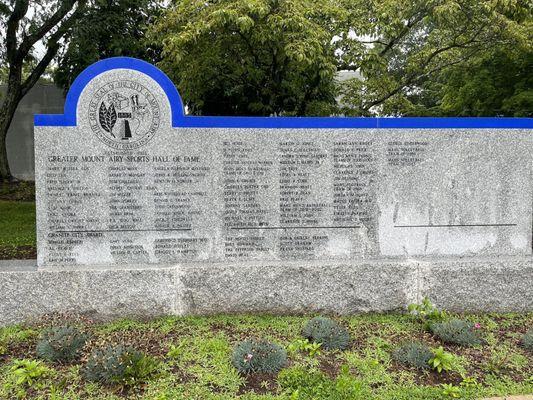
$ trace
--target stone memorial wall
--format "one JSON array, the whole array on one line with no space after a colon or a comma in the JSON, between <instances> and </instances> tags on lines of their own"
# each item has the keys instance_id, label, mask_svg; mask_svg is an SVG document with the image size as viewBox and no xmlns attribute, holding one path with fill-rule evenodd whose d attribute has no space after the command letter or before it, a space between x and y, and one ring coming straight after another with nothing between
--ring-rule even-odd
<instances>
[{"instance_id":1,"label":"stone memorial wall","mask_svg":"<svg viewBox=\"0 0 533 400\"><path fill-rule=\"evenodd\" d=\"M312 128L312 120L303 120L308 126L299 128L191 127L172 126L172 107L163 89L150 76L135 70L115 69L100 74L85 85L78 100L76 126L36 126L36 143L39 265L113 265L265 260L353 260L389 257L434 256L527 255L532 253L532 162L533 136L527 130L477 129L381 129L358 128L356 119L353 128Z\"/></svg>"},{"instance_id":2,"label":"stone memorial wall","mask_svg":"<svg viewBox=\"0 0 533 400\"><path fill-rule=\"evenodd\" d=\"M88 291L94 299L77 301L99 314L145 313L156 305L155 313L277 312L351 312L400 308L426 294L445 307L470 309L533 309L532 265L533 200L532 119L326 118L283 118L201 117L185 116L179 94L163 72L139 60L118 58L101 61L82 73L68 94L64 115L39 115L35 120L38 260L36 273L66 285L63 290ZM94 304L101 297L106 297L107 305ZM65 308L63 299L56 300L57 308ZM516 298L499 301L510 294ZM104 281L100 274L112 274Z\"/></svg>"}]
</instances>

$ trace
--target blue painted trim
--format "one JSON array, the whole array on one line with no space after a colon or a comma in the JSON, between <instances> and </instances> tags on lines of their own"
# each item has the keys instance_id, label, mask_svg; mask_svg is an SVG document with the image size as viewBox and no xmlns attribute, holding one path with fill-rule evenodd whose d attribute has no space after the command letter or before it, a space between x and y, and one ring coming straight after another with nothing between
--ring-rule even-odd
<instances>
[{"instance_id":1,"label":"blue painted trim","mask_svg":"<svg viewBox=\"0 0 533 400\"><path fill-rule=\"evenodd\" d=\"M168 98L171 109L173 127L207 128L318 128L436 128L468 128L533 129L533 118L438 118L416 117L387 118L339 117L226 117L188 116L184 114L184 109L182 100L172 81L160 70L151 64L141 60L127 57L117 57L101 60L86 68L73 83L67 95L64 108L64 114L54 115L35 115L34 120L35 126L76 126L77 103L84 88L90 81L103 72L115 69L129 69L138 71L147 75L156 81L164 91Z\"/></svg>"}]
</instances>

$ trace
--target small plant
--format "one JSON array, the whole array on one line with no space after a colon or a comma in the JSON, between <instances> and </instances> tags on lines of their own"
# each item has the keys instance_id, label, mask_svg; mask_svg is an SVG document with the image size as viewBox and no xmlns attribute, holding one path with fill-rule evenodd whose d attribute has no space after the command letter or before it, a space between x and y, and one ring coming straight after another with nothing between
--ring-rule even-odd
<instances>
[{"instance_id":1,"label":"small plant","mask_svg":"<svg viewBox=\"0 0 533 400\"><path fill-rule=\"evenodd\" d=\"M306 352L311 357L320 355L320 349L322 345L321 343L312 343L307 339L298 339L291 343L288 347L288 351L292 353L301 352Z\"/></svg>"},{"instance_id":2,"label":"small plant","mask_svg":"<svg viewBox=\"0 0 533 400\"><path fill-rule=\"evenodd\" d=\"M412 342L403 345L398 348L393 352L392 357L397 361L405 365L416 368L421 369L429 368L429 361L434 356L430 348L424 344L420 343Z\"/></svg>"},{"instance_id":3,"label":"small plant","mask_svg":"<svg viewBox=\"0 0 533 400\"><path fill-rule=\"evenodd\" d=\"M176 346L171 344L169 347L169 349L166 355L169 358L177 359L178 358L182 355L183 351L183 346L181 345Z\"/></svg>"},{"instance_id":4,"label":"small plant","mask_svg":"<svg viewBox=\"0 0 533 400\"><path fill-rule=\"evenodd\" d=\"M532 329L527 332L526 332L522 338L521 343L524 348L528 350L533 352L533 329Z\"/></svg>"},{"instance_id":5,"label":"small plant","mask_svg":"<svg viewBox=\"0 0 533 400\"><path fill-rule=\"evenodd\" d=\"M4 398L15 398L24 399L28 398L27 393L27 389L40 390L45 386L46 382L43 378L47 378L55 372L47 367L42 361L36 360L23 359L21 360L14 360L9 370L9 374L6 378L5 382L0 388L0 398L2 394L6 394L10 397L1 397Z\"/></svg>"},{"instance_id":6,"label":"small plant","mask_svg":"<svg viewBox=\"0 0 533 400\"><path fill-rule=\"evenodd\" d=\"M278 345L264 340L249 339L238 344L233 351L232 360L232 364L240 373L245 374L258 372L273 373L277 372L285 366L287 361L287 355L285 350Z\"/></svg>"},{"instance_id":7,"label":"small plant","mask_svg":"<svg viewBox=\"0 0 533 400\"><path fill-rule=\"evenodd\" d=\"M484 342L477 333L475 328L475 324L467 321L456 319L453 320L431 324L430 328L434 335L436 336L444 342L464 346L471 346L482 345Z\"/></svg>"},{"instance_id":8,"label":"small plant","mask_svg":"<svg viewBox=\"0 0 533 400\"><path fill-rule=\"evenodd\" d=\"M461 396L461 392L460 388L451 384L441 384L442 391L442 395L448 397L454 398L458 398Z\"/></svg>"},{"instance_id":9,"label":"small plant","mask_svg":"<svg viewBox=\"0 0 533 400\"><path fill-rule=\"evenodd\" d=\"M15 384L19 386L26 386L30 387L38 380L46 376L51 371L42 361L36 360L31 360L23 359L21 360L15 360L10 370L15 378Z\"/></svg>"},{"instance_id":10,"label":"small plant","mask_svg":"<svg viewBox=\"0 0 533 400\"><path fill-rule=\"evenodd\" d=\"M334 349L338 349L342 350L347 348L349 344L350 338L348 331L336 322L328 318L322 317L316 317L308 321L303 330L303 336L309 340L309 341L322 344L322 347L328 350Z\"/></svg>"},{"instance_id":11,"label":"small plant","mask_svg":"<svg viewBox=\"0 0 533 400\"><path fill-rule=\"evenodd\" d=\"M460 385L462 388L469 389L474 389L479 390L481 387L480 383L478 381L475 377L464 377L461 382Z\"/></svg>"},{"instance_id":12,"label":"small plant","mask_svg":"<svg viewBox=\"0 0 533 400\"><path fill-rule=\"evenodd\" d=\"M439 373L442 373L442 371L449 371L454 369L456 363L455 356L451 353L445 351L441 345L438 349L432 349L433 356L429 361L430 367L435 370Z\"/></svg>"},{"instance_id":13,"label":"small plant","mask_svg":"<svg viewBox=\"0 0 533 400\"><path fill-rule=\"evenodd\" d=\"M437 307L432 304L429 298L425 297L420 304L412 303L414 304L409 304L408 309L409 313L421 322L425 324L427 330L430 326L430 324L443 321L446 317L446 313L444 311L440 311Z\"/></svg>"},{"instance_id":14,"label":"small plant","mask_svg":"<svg viewBox=\"0 0 533 400\"><path fill-rule=\"evenodd\" d=\"M79 357L88 337L77 329L75 327L56 327L46 330L38 342L36 348L36 352L39 357L52 362L70 362L75 360Z\"/></svg>"},{"instance_id":15,"label":"small plant","mask_svg":"<svg viewBox=\"0 0 533 400\"><path fill-rule=\"evenodd\" d=\"M83 370L84 377L89 381L98 382L102 384L110 386L131 387L144 383L151 379L157 372L159 365L157 360L138 351L130 347L118 346L111 346L106 348L93 351L88 360L86 365Z\"/></svg>"}]
</instances>

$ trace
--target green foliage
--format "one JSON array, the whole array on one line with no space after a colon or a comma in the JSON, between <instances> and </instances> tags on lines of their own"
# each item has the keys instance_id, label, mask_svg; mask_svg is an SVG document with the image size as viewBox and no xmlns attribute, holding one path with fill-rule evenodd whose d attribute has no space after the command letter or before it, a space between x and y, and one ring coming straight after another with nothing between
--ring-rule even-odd
<instances>
[{"instance_id":1,"label":"green foliage","mask_svg":"<svg viewBox=\"0 0 533 400\"><path fill-rule=\"evenodd\" d=\"M533 52L531 48L510 47L497 48L484 55L476 57L468 63L463 63L442 74L440 78L442 87L439 94L442 98L440 108L444 115L471 116L494 116L527 117L533 115L533 79L530 72L533 68Z\"/></svg>"},{"instance_id":2,"label":"green foliage","mask_svg":"<svg viewBox=\"0 0 533 400\"><path fill-rule=\"evenodd\" d=\"M361 400L370 398L370 391L363 383L351 375L347 366L342 366L339 375L333 380L329 378L322 372L315 368L310 369L298 366L282 370L278 376L278 382L283 391L289 395L291 399L306 400L320 399L351 400Z\"/></svg>"},{"instance_id":3,"label":"green foliage","mask_svg":"<svg viewBox=\"0 0 533 400\"><path fill-rule=\"evenodd\" d=\"M417 368L422 369L429 368L429 361L433 358L433 354L431 350L427 345L421 343L411 342L403 345L398 348L394 351L392 355L395 360L399 362L408 366Z\"/></svg>"},{"instance_id":4,"label":"green foliage","mask_svg":"<svg viewBox=\"0 0 533 400\"><path fill-rule=\"evenodd\" d=\"M435 322L439 322L445 320L446 316L445 311L441 311L431 303L428 297L424 297L424 298L420 304L412 303L414 304L409 304L408 309L409 313L415 317L416 319L425 324L428 329L430 324Z\"/></svg>"},{"instance_id":5,"label":"green foliage","mask_svg":"<svg viewBox=\"0 0 533 400\"><path fill-rule=\"evenodd\" d=\"M322 344L322 347L328 350L335 349L339 349L341 350L346 349L349 345L350 337L348 331L333 320L325 317L315 317L306 323L303 329L303 336L313 342Z\"/></svg>"},{"instance_id":6,"label":"green foliage","mask_svg":"<svg viewBox=\"0 0 533 400\"><path fill-rule=\"evenodd\" d=\"M442 395L448 397L454 398L458 398L461 397L461 391L459 387L455 386L452 384L441 384L442 391Z\"/></svg>"},{"instance_id":7,"label":"green foliage","mask_svg":"<svg viewBox=\"0 0 533 400\"><path fill-rule=\"evenodd\" d=\"M14 359L7 371L5 383L0 388L0 398L11 399L13 398L24 399L28 398L28 390L39 391L45 386L46 379L54 375L54 371L47 367L42 361L25 359ZM2 375L0 375L0 382L2 382Z\"/></svg>"},{"instance_id":8,"label":"green foliage","mask_svg":"<svg viewBox=\"0 0 533 400\"><path fill-rule=\"evenodd\" d=\"M79 22L69 32L64 50L58 57L58 65L54 72L54 81L67 90L74 80L86 67L99 60L111 57L126 56L138 58L154 63L160 60L160 49L151 45L145 39L145 34L148 26L159 13L162 5L159 0L122 0L118 1L97 1L90 4L85 11Z\"/></svg>"},{"instance_id":9,"label":"green foliage","mask_svg":"<svg viewBox=\"0 0 533 400\"><path fill-rule=\"evenodd\" d=\"M35 246L36 242L35 229L35 203L26 202L4 201L0 200L0 247Z\"/></svg>"},{"instance_id":10,"label":"green foliage","mask_svg":"<svg viewBox=\"0 0 533 400\"><path fill-rule=\"evenodd\" d=\"M207 2L202 0L177 1L166 10L151 29L150 35L153 41L163 47L163 60L158 64L175 82L189 111L194 114L213 115L329 115L335 110L335 74L336 70L335 45L332 40L338 30L335 26L336 21L343 18L344 10L333 0L226 0Z\"/></svg>"},{"instance_id":11,"label":"green foliage","mask_svg":"<svg viewBox=\"0 0 533 400\"><path fill-rule=\"evenodd\" d=\"M37 356L46 360L54 362L70 362L78 359L85 344L88 338L88 336L74 327L65 326L63 327L56 327L45 330L37 344L36 349Z\"/></svg>"},{"instance_id":12,"label":"green foliage","mask_svg":"<svg viewBox=\"0 0 533 400\"><path fill-rule=\"evenodd\" d=\"M472 322L456 319L453 320L430 324L430 328L434 335L446 343L456 344L463 346L475 346L484 344L483 340L475 330L475 324L471 323Z\"/></svg>"},{"instance_id":13,"label":"green foliage","mask_svg":"<svg viewBox=\"0 0 533 400\"><path fill-rule=\"evenodd\" d=\"M178 355L173 361L181 370L186 371L199 386L210 388L216 388L221 391L228 392L236 392L243 383L243 378L230 362L233 349L227 336L220 334L213 336L211 330L203 328L209 327L210 318L185 317L181 320L184 322L183 327L190 329L189 333L180 338L179 346L181 350ZM234 317L222 317L234 320L232 325L241 328L245 328L246 332L251 332L259 333L260 329L256 329ZM263 321L259 318L254 320L259 324Z\"/></svg>"},{"instance_id":14,"label":"green foliage","mask_svg":"<svg viewBox=\"0 0 533 400\"><path fill-rule=\"evenodd\" d=\"M443 371L449 371L455 369L457 362L453 354L445 351L442 346L436 349L432 349L433 356L429 361L430 367L440 373Z\"/></svg>"},{"instance_id":15,"label":"green foliage","mask_svg":"<svg viewBox=\"0 0 533 400\"><path fill-rule=\"evenodd\" d=\"M312 343L307 339L299 339L292 342L287 348L290 353L305 352L311 357L320 355L320 349L322 345L321 343Z\"/></svg>"},{"instance_id":16,"label":"green foliage","mask_svg":"<svg viewBox=\"0 0 533 400\"><path fill-rule=\"evenodd\" d=\"M514 348L508 344L497 344L489 348L490 356L484 365L484 369L490 373L501 374L513 371L519 373L530 364L529 359Z\"/></svg>"},{"instance_id":17,"label":"green foliage","mask_svg":"<svg viewBox=\"0 0 533 400\"><path fill-rule=\"evenodd\" d=\"M178 345L178 346L171 344L169 347L169 349L166 355L169 358L177 359L178 358L183 354L183 350L184 350L182 345Z\"/></svg>"},{"instance_id":18,"label":"green foliage","mask_svg":"<svg viewBox=\"0 0 533 400\"><path fill-rule=\"evenodd\" d=\"M232 360L232 364L240 373L244 374L260 372L273 373L277 372L285 366L287 361L287 355L285 350L277 344L262 340L249 339L238 344L233 351Z\"/></svg>"},{"instance_id":19,"label":"green foliage","mask_svg":"<svg viewBox=\"0 0 533 400\"><path fill-rule=\"evenodd\" d=\"M34 398L38 399L63 400L83 399L116 400L120 397L140 397L148 399L211 400L218 399L275 400L340 400L444 400L443 390L426 371L417 371L394 368L391 361L396 342L403 338L423 341L427 335L420 328L420 324L408 315L395 313L379 314L371 313L340 318L343 324L357 334L357 347L340 352L322 351L321 356L312 358L301 352L291 355L289 368L280 371L278 377L283 377L288 370L291 380L282 387L273 376L247 377L239 374L231 362L234 339L246 335L284 342L297 337L308 318L292 316L279 317L256 315L237 316L177 317L152 320L129 320L88 326L99 343L113 343L124 337L147 346L157 355L175 349L174 357L168 357L156 377L141 386L141 390L119 391L83 379L85 370L76 365L59 367L34 381L31 387L16 385L11 369L11 360L23 351L33 346L39 335L40 327L30 329L23 326L0 328L0 343L6 345L7 354L0 357L0 399ZM494 333L494 340L489 340L481 356L480 349L459 349L454 362L453 375L444 374L438 384L460 375L464 377L460 384L461 398L472 399L533 393L532 368L529 355L518 343L524 328L532 325L533 313L515 314L480 314L469 317L481 323L487 336ZM493 371L488 368L493 359L500 366ZM251 392L250 382L258 390Z\"/></svg>"},{"instance_id":20,"label":"green foliage","mask_svg":"<svg viewBox=\"0 0 533 400\"><path fill-rule=\"evenodd\" d=\"M155 359L129 347L119 346L110 346L106 348L95 350L90 356L83 370L84 377L89 381L98 382L102 384L110 386L133 387L146 382L153 378L157 371L160 363Z\"/></svg>"},{"instance_id":21,"label":"green foliage","mask_svg":"<svg viewBox=\"0 0 533 400\"><path fill-rule=\"evenodd\" d=\"M35 382L49 374L50 370L43 362L38 360L33 360L24 359L20 360L14 360L10 370L12 374L15 378L15 384L21 386L25 386L30 387L35 384Z\"/></svg>"},{"instance_id":22,"label":"green foliage","mask_svg":"<svg viewBox=\"0 0 533 400\"><path fill-rule=\"evenodd\" d=\"M350 12L337 44L344 49L339 55L340 66L361 72L363 79L354 79L342 85L344 113L355 115L417 115L421 116L444 115L531 115L531 41L530 37L532 9L528 1L454 0L431 2L421 0L402 2L391 0L344 0L343 5Z\"/></svg>"},{"instance_id":23,"label":"green foliage","mask_svg":"<svg viewBox=\"0 0 533 400\"><path fill-rule=\"evenodd\" d=\"M475 377L463 377L462 382L461 380L460 387L461 387L467 390L471 390L478 391L481 387L481 385Z\"/></svg>"},{"instance_id":24,"label":"green foliage","mask_svg":"<svg viewBox=\"0 0 533 400\"><path fill-rule=\"evenodd\" d=\"M530 330L524 334L521 341L522 346L526 349L533 352L533 330Z\"/></svg>"}]
</instances>

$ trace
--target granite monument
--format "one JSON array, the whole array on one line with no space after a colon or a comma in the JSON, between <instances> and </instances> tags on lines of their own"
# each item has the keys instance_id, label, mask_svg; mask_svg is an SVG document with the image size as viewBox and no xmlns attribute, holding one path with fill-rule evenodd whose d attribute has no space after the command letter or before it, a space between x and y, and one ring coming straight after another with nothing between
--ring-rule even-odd
<instances>
[{"instance_id":1,"label":"granite monument","mask_svg":"<svg viewBox=\"0 0 533 400\"><path fill-rule=\"evenodd\" d=\"M533 140L533 119L479 118L293 118L201 117L185 115L180 96L168 78L154 66L135 59L115 58L96 63L79 76L68 94L64 114L35 116L38 265L11 268L0 277L11 297L29 292L38 297L28 305L11 312L12 300L0 300L9 322L51 311L74 310L102 315L243 312L325 312L344 313L401 308L427 294L441 307L459 310L533 310Z\"/></svg>"}]
</instances>

